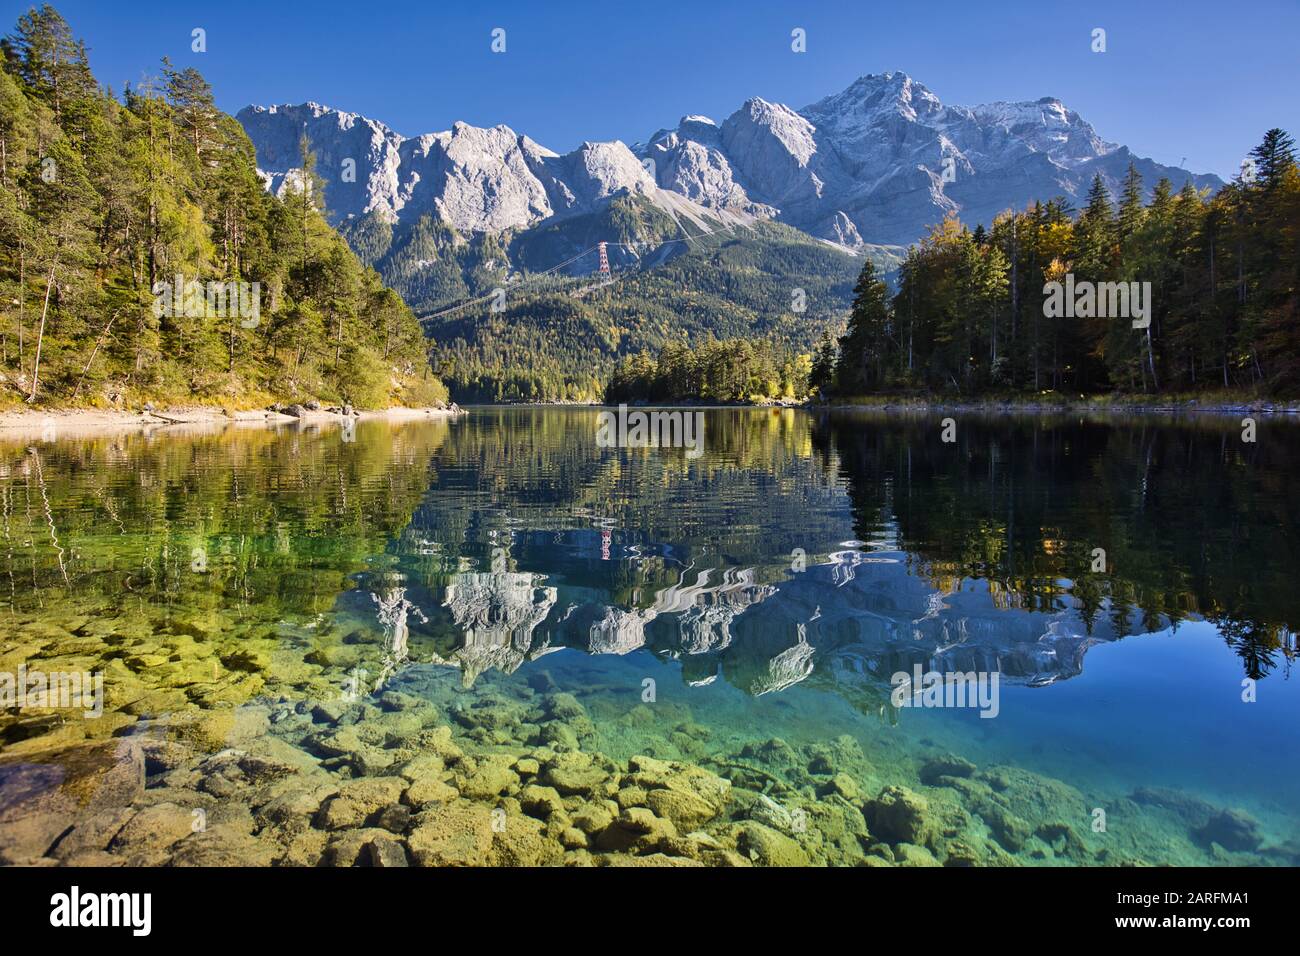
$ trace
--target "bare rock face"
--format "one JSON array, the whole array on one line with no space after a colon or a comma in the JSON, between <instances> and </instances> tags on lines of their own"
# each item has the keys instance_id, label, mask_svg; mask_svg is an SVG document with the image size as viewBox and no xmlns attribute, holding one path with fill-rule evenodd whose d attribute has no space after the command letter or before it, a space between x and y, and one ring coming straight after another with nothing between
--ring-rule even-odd
<instances>
[{"instance_id":1,"label":"bare rock face","mask_svg":"<svg viewBox=\"0 0 1300 956\"><path fill-rule=\"evenodd\" d=\"M372 212L406 223L427 212L465 233L527 229L549 219L592 211L617 194L643 195L662 209L698 219L704 211L776 218L810 234L846 247L911 243L948 213L959 213L967 222L988 222L1000 211L1059 194L1078 199L1098 172L1114 192L1130 161L1136 164L1150 189L1161 176L1168 176L1176 191L1189 178L1198 188L1222 186L1220 179L1160 165L1104 140L1086 120L1054 98L966 107L944 105L932 92L901 71L861 77L844 90L799 110L753 97L720 124L704 116L689 116L630 149L621 142L588 143L561 157L505 126L484 129L457 122L450 130L407 139L376 121L316 104L246 108L237 115L257 149L259 169L271 191L299 188L299 136L306 134L326 183L328 209L335 222Z\"/></svg>"},{"instance_id":2,"label":"bare rock face","mask_svg":"<svg viewBox=\"0 0 1300 956\"><path fill-rule=\"evenodd\" d=\"M662 208L675 210L697 220L702 211L685 198L661 189L636 155L622 142L590 142L562 157L502 124L485 130L459 121L449 130L405 139L378 122L311 103L296 106L246 107L238 115L258 151L259 170L268 189L278 195L303 188L299 139L304 133L317 159L317 172L325 181L327 213L334 222L375 212L390 221L410 222L427 213L463 233L522 230L555 217L590 213L617 195L643 195Z\"/></svg>"},{"instance_id":3,"label":"bare rock face","mask_svg":"<svg viewBox=\"0 0 1300 956\"><path fill-rule=\"evenodd\" d=\"M116 739L71 747L26 760L12 760L0 763L0 864L26 863L46 855L46 851L78 821L106 830L105 845L113 835L108 824L126 822L97 815L128 807L144 789L144 759L139 743L129 739Z\"/></svg>"}]
</instances>

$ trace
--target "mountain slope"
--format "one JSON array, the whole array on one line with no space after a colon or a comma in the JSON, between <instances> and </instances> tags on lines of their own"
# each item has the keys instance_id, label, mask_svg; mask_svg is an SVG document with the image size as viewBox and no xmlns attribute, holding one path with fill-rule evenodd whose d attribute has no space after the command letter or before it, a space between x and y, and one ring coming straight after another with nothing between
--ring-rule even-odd
<instances>
[{"instance_id":1,"label":"mountain slope","mask_svg":"<svg viewBox=\"0 0 1300 956\"><path fill-rule=\"evenodd\" d=\"M629 235L622 231L635 223L630 234L659 258L652 267L616 269L608 285L590 276L573 278L557 275L505 285L499 311L493 311L493 299L433 316L425 324L434 340L434 367L461 401L569 400L595 401L618 357L646 350L656 352L668 342L697 342L711 338L765 338L791 351L809 353L825 328L840 321L862 260L780 224L762 221L727 231L660 243L645 227L656 222L654 212L641 198L619 197L604 211L532 231L516 241L517 258L550 261L593 235ZM872 250L885 269L896 261L886 251ZM620 248L617 255L630 258L636 254Z\"/></svg>"},{"instance_id":2,"label":"mountain slope","mask_svg":"<svg viewBox=\"0 0 1300 956\"><path fill-rule=\"evenodd\" d=\"M1222 181L1134 157L1127 149L1104 141L1087 121L1055 99L970 107L944 106L933 93L901 72L863 76L844 90L797 111L756 98L746 102L719 126L703 116L685 117L674 131L660 131L636 151L655 162L659 185L698 197L703 205L776 210L776 217L814 236L854 247L864 242L907 245L921 237L927 227L952 211L969 223L989 223L998 212L1055 196L1082 197L1095 173L1100 173L1114 192L1131 158L1150 184L1167 176L1177 191L1188 178L1199 188L1218 188Z\"/></svg>"},{"instance_id":3,"label":"mountain slope","mask_svg":"<svg viewBox=\"0 0 1300 956\"><path fill-rule=\"evenodd\" d=\"M336 221L375 212L407 225L428 212L462 232L524 230L549 219L587 213L615 194L643 195L666 212L700 220L705 209L722 218L777 218L815 237L855 248L863 244L908 245L951 211L970 222L989 222L995 213L1057 195L1079 199L1097 172L1114 191L1131 159L1150 185L1167 176L1176 192L1188 179L1199 188L1219 188L1221 180L1145 160L1102 138L1089 122L1054 98L968 107L943 105L933 93L902 72L863 76L845 89L799 110L753 97L719 124L704 116L685 116L675 130L659 130L645 144L587 143L562 157L503 125L483 130L458 122L451 130L407 139L377 121L314 104L245 108L238 115L258 150L259 162L274 189L282 189L299 163L297 140L305 132L327 181L327 204ZM355 181L348 181L341 172L348 161L355 163Z\"/></svg>"},{"instance_id":4,"label":"mountain slope","mask_svg":"<svg viewBox=\"0 0 1300 956\"><path fill-rule=\"evenodd\" d=\"M1055 100L950 107L902 72L860 78L844 90L799 110L753 97L722 122L690 115L641 144L587 143L562 156L505 126L482 129L458 122L450 130L407 139L377 121L315 104L245 108L238 115L253 142L267 187L279 195L294 191L303 161L300 139L315 156L330 216L360 256L425 319L449 382L472 398L587 398L615 358L675 339L769 334L789 348L806 349L847 310L851 281L866 254L888 275L907 246L952 212L973 223L1054 195L1078 200L1098 173L1115 192L1131 161L1151 186L1162 177L1215 189L1219 180L1160 165L1104 140L1085 119ZM615 287L589 291L599 243L605 243Z\"/></svg>"}]
</instances>

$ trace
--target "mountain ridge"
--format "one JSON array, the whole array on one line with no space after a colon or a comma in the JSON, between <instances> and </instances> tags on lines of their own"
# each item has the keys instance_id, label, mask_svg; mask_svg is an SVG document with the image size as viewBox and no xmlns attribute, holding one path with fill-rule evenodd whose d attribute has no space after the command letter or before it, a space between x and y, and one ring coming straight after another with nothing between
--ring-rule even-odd
<instances>
[{"instance_id":1,"label":"mountain ridge","mask_svg":"<svg viewBox=\"0 0 1300 956\"><path fill-rule=\"evenodd\" d=\"M591 141L560 155L506 125L484 128L457 121L449 130L405 138L380 121L315 103L245 107L237 116L257 148L264 181L277 193L293 182L299 133L305 132L324 170L354 160L356 181L328 178L327 204L337 220L376 212L404 224L429 211L462 233L529 229L545 221L590 212L617 194L643 195L661 209L703 223L775 219L822 240L856 251L866 244L907 246L948 213L987 223L999 212L1057 195L1080 199L1097 172L1114 191L1131 160L1149 185L1167 176L1176 190L1189 178L1197 188L1218 189L1221 180L1136 156L1125 146L1105 140L1087 120L1054 97L963 106L943 104L934 93L902 71L863 75L844 89L798 109L752 96L721 122L693 113L643 142Z\"/></svg>"}]
</instances>

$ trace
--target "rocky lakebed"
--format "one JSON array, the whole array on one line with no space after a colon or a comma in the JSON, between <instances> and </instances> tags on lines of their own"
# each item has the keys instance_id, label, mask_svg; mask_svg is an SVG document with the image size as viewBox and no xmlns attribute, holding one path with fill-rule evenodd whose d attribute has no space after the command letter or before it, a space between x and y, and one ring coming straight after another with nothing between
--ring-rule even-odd
<instances>
[{"instance_id":1,"label":"rocky lakebed","mask_svg":"<svg viewBox=\"0 0 1300 956\"><path fill-rule=\"evenodd\" d=\"M588 703L554 686L548 670L536 668L525 681L487 674L469 694L444 666L414 665L371 694L338 692L362 660L378 667L379 645L325 644L277 669L291 649L240 632L239 624L174 620L157 633L120 642L107 637L106 618L83 615L57 627L46 616L21 623L0 648L6 661L104 667L110 692L104 717L84 720L42 714L4 717L5 751L0 757L0 861L10 865L117 866L534 866L538 865L805 866L1141 865L1154 862L1225 864L1297 863L1295 845L1271 845L1252 816L1173 790L1142 787L1109 804L1109 831L1094 832L1091 801L1064 782L1008 765L983 766L949 751L912 756L885 743L874 753L851 734L796 745L777 737L718 735L677 703L624 705L595 692ZM644 751L619 759L606 752L634 746ZM167 717L145 716L165 702ZM1140 816L1142 826L1118 825Z\"/></svg>"}]
</instances>

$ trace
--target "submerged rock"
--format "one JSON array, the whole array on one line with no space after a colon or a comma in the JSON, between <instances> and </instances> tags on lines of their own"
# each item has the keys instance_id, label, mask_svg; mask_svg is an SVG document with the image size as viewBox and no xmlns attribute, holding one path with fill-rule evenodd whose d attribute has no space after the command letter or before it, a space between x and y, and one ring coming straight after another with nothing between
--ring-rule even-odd
<instances>
[{"instance_id":1,"label":"submerged rock","mask_svg":"<svg viewBox=\"0 0 1300 956\"><path fill-rule=\"evenodd\" d=\"M492 815L489 808L481 804L456 803L431 807L417 815L416 826L406 837L406 845L414 862L421 866L478 866L487 864L492 844Z\"/></svg>"},{"instance_id":2,"label":"submerged rock","mask_svg":"<svg viewBox=\"0 0 1300 956\"><path fill-rule=\"evenodd\" d=\"M645 852L661 848L664 843L677 837L677 829L671 821L657 817L652 811L644 807L635 807L621 811L618 817L597 837L596 846L603 850L617 852Z\"/></svg>"},{"instance_id":3,"label":"submerged rock","mask_svg":"<svg viewBox=\"0 0 1300 956\"><path fill-rule=\"evenodd\" d=\"M890 786L884 789L877 798L869 802L864 809L868 824L873 834L891 844L907 843L920 846L929 843L935 832L934 822L929 818L930 806L926 798L904 787Z\"/></svg>"},{"instance_id":4,"label":"submerged rock","mask_svg":"<svg viewBox=\"0 0 1300 956\"><path fill-rule=\"evenodd\" d=\"M144 788L144 757L138 742L127 738L75 746L30 758L0 763L0 863L24 863L43 857L58 837L76 820L84 821L104 811L123 808L131 804Z\"/></svg>"},{"instance_id":5,"label":"submerged rock","mask_svg":"<svg viewBox=\"0 0 1300 956\"><path fill-rule=\"evenodd\" d=\"M1196 833L1197 837L1206 844L1215 843L1231 852L1249 852L1258 849L1263 841L1258 822L1246 812L1236 809L1226 809L1217 813L1202 827Z\"/></svg>"},{"instance_id":6,"label":"submerged rock","mask_svg":"<svg viewBox=\"0 0 1300 956\"><path fill-rule=\"evenodd\" d=\"M362 778L342 784L337 795L329 799L322 807L316 818L316 825L324 829L335 830L359 827L384 808L397 804L408 783L399 776Z\"/></svg>"},{"instance_id":7,"label":"submerged rock","mask_svg":"<svg viewBox=\"0 0 1300 956\"><path fill-rule=\"evenodd\" d=\"M158 865L167 860L167 850L174 844L195 832L196 819L192 808L171 803L161 803L142 810L131 818L114 837L110 845L112 851L126 854L130 865Z\"/></svg>"},{"instance_id":8,"label":"submerged rock","mask_svg":"<svg viewBox=\"0 0 1300 956\"><path fill-rule=\"evenodd\" d=\"M801 867L810 865L810 861L804 849L793 839L769 827L754 821L746 821L741 827L738 837L738 846L741 852L747 854L753 860L765 866L792 867Z\"/></svg>"},{"instance_id":9,"label":"submerged rock","mask_svg":"<svg viewBox=\"0 0 1300 956\"><path fill-rule=\"evenodd\" d=\"M936 757L932 757L925 761L918 775L922 783L932 786L941 785L944 777L955 778L968 778L978 769L975 764L959 756L952 754L946 754Z\"/></svg>"}]
</instances>

